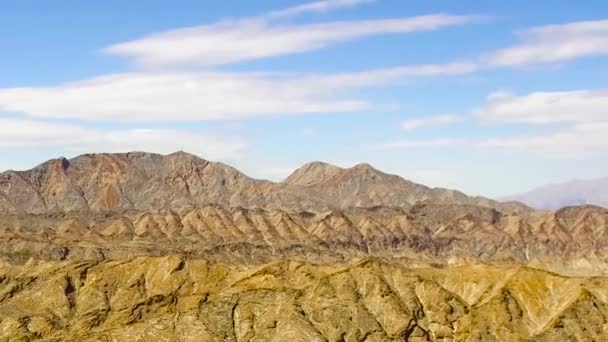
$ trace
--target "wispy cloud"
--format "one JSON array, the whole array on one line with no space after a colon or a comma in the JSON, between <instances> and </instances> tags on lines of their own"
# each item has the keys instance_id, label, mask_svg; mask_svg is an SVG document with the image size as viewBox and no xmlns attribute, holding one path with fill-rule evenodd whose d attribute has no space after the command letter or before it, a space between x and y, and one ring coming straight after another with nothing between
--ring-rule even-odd
<instances>
[{"instance_id":1,"label":"wispy cloud","mask_svg":"<svg viewBox=\"0 0 608 342\"><path fill-rule=\"evenodd\" d=\"M242 138L230 137L202 132L166 129L116 129L106 130L90 128L78 125L17 119L0 119L0 149L7 148L26 151L33 149L40 150L48 149L55 150L59 149L76 153L105 152L145 151L161 153L170 153L180 150L189 151L210 159L229 160L237 158L247 149L248 145Z\"/></svg>"},{"instance_id":2,"label":"wispy cloud","mask_svg":"<svg viewBox=\"0 0 608 342\"><path fill-rule=\"evenodd\" d=\"M608 90L576 90L572 91L546 92L536 92L521 96L516 95L506 92L498 92L490 94L486 104L474 110L473 114L482 121L500 123L526 123L535 124L558 123L575 123L604 122L608 121Z\"/></svg>"},{"instance_id":3,"label":"wispy cloud","mask_svg":"<svg viewBox=\"0 0 608 342\"><path fill-rule=\"evenodd\" d=\"M366 102L342 98L332 90L330 97L327 92L330 88L322 83L271 75L209 72L210 73L187 73L165 74L134 73L110 75L54 87L40 88L20 88L0 90L0 110L24 113L34 117L91 120L142 121L169 120L220 120L272 115L293 115L307 113L357 111L368 107Z\"/></svg>"},{"instance_id":4,"label":"wispy cloud","mask_svg":"<svg viewBox=\"0 0 608 342\"><path fill-rule=\"evenodd\" d=\"M551 125L550 130L544 129L536 133L502 137L498 137L477 142L476 147L532 153L545 157L573 159L608 153L608 140L605 136L608 132L608 90L573 90L571 91L545 92L536 92L524 95L516 95L503 91L490 94L486 104L476 109L471 113L484 123L505 124Z\"/></svg>"},{"instance_id":5,"label":"wispy cloud","mask_svg":"<svg viewBox=\"0 0 608 342\"><path fill-rule=\"evenodd\" d=\"M478 142L477 146L484 148L516 151L528 153L534 153L543 157L575 159L580 158L584 158L595 155L608 153L608 139L605 137L608 132L608 122L603 123L585 124L579 124L550 133L543 133L532 135L490 139Z\"/></svg>"},{"instance_id":6,"label":"wispy cloud","mask_svg":"<svg viewBox=\"0 0 608 342\"><path fill-rule=\"evenodd\" d=\"M337 86L346 87L366 86L384 84L405 79L409 79L423 77L454 76L470 74L478 70L478 65L472 62L461 61L452 63L438 64L415 65L387 68L357 72L328 75L323 76L324 81Z\"/></svg>"},{"instance_id":7,"label":"wispy cloud","mask_svg":"<svg viewBox=\"0 0 608 342\"><path fill-rule=\"evenodd\" d=\"M471 72L470 68L457 64L427 65L384 69L347 74L311 75L292 75L253 73L210 72L194 73L130 73L109 75L51 87L40 87L0 89L0 111L23 113L31 117L87 120L124 121L194 120L229 120L265 116L278 116L317 113L355 112L369 109L373 105L364 99L350 97L349 91L355 88L389 83L396 80L418 77L451 76Z\"/></svg>"},{"instance_id":8,"label":"wispy cloud","mask_svg":"<svg viewBox=\"0 0 608 342\"><path fill-rule=\"evenodd\" d=\"M551 25L532 28L521 33L522 40L520 44L500 50L483 58L490 66L522 66L563 61L581 57L608 54L608 20L599 20L597 21L588 21L574 22L561 25Z\"/></svg>"},{"instance_id":9,"label":"wispy cloud","mask_svg":"<svg viewBox=\"0 0 608 342\"><path fill-rule=\"evenodd\" d=\"M414 130L419 128L446 125L463 121L465 117L461 115L449 114L441 115L430 116L409 120L402 121L400 125L402 129L407 130Z\"/></svg>"},{"instance_id":10,"label":"wispy cloud","mask_svg":"<svg viewBox=\"0 0 608 342\"><path fill-rule=\"evenodd\" d=\"M527 125L531 128L542 126L538 131L523 135L514 134L494 137L489 139L473 138L464 140L447 137L424 140L399 140L373 146L377 149L402 149L459 146L465 148L478 148L533 153L544 157L557 158L577 158L608 153L608 140L605 136L608 132L608 90L576 90L556 92L536 92L520 96L504 91L500 91L488 94L487 103L470 112L471 117L483 123L501 125L520 124ZM408 130L431 125L445 124L464 119L464 116L444 115L402 122L402 127Z\"/></svg>"},{"instance_id":11,"label":"wispy cloud","mask_svg":"<svg viewBox=\"0 0 608 342\"><path fill-rule=\"evenodd\" d=\"M478 69L477 63L462 61L444 64L397 66L357 72L321 74L273 73L254 73L215 71L208 69L218 65L315 50L329 45L373 35L427 31L472 22L478 17L443 14L435 14L404 18L329 22L308 24L289 24L279 19L312 12L321 12L368 3L373 0L322 0L267 13L260 16L156 33L143 38L110 46L104 49L107 53L134 58L141 65L160 67L152 70L107 75L46 87L0 88L0 111L14 112L37 118L118 121L230 120L266 116L279 116L315 113L359 112L371 109L374 104L351 93L354 88L375 86L413 78L462 75L474 72ZM204 66L200 69L162 68L189 65Z\"/></svg>"},{"instance_id":12,"label":"wispy cloud","mask_svg":"<svg viewBox=\"0 0 608 342\"><path fill-rule=\"evenodd\" d=\"M315 12L320 13L331 11L336 9L354 7L363 4L375 2L375 0L324 0L320 1L312 2L295 6L281 10L274 11L267 13L264 17L269 19L274 18L278 18L289 17L307 13Z\"/></svg>"},{"instance_id":13,"label":"wispy cloud","mask_svg":"<svg viewBox=\"0 0 608 342\"><path fill-rule=\"evenodd\" d=\"M142 66L173 66L186 65L213 66L316 50L332 45L374 35L404 33L435 30L446 27L468 23L476 19L476 16L463 16L443 14L435 14L415 17L371 20L345 21L295 25L278 23L263 17L221 22L214 24L179 29L153 34L136 40L115 44L102 50L109 54L130 57ZM303 11L291 8L289 12Z\"/></svg>"}]
</instances>

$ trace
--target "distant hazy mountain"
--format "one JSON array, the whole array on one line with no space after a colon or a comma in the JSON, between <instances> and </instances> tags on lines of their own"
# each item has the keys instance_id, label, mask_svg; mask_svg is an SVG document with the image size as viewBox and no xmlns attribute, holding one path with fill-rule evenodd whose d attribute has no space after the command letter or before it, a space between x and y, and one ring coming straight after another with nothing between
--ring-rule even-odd
<instances>
[{"instance_id":1,"label":"distant hazy mountain","mask_svg":"<svg viewBox=\"0 0 608 342\"><path fill-rule=\"evenodd\" d=\"M510 200L519 201L535 208L542 209L556 209L567 206L591 204L606 207L608 207L608 177L590 180L577 180L566 183L547 185L530 191L526 193L507 197L502 200Z\"/></svg>"}]
</instances>

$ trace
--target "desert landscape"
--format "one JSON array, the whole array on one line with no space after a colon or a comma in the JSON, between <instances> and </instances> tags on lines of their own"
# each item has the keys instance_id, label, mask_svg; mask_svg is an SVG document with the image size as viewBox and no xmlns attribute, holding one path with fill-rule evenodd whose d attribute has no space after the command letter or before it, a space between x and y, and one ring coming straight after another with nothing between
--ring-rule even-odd
<instances>
[{"instance_id":1,"label":"desert landscape","mask_svg":"<svg viewBox=\"0 0 608 342\"><path fill-rule=\"evenodd\" d=\"M306 164L280 183L253 179L227 165L208 161L182 151L168 155L137 152L121 154L89 154L70 159L53 159L27 171L0 173L1 212L0 337L7 341L286 341L375 341L602 340L608 335L608 233L608 209L590 206L564 208L555 212L534 210L522 204L469 197L457 191L426 187L362 164L348 169L317 162Z\"/></svg>"},{"instance_id":2,"label":"desert landscape","mask_svg":"<svg viewBox=\"0 0 608 342\"><path fill-rule=\"evenodd\" d=\"M41 1L0 1L0 342L533 342L604 342L608 335L608 1L301 0Z\"/></svg>"}]
</instances>

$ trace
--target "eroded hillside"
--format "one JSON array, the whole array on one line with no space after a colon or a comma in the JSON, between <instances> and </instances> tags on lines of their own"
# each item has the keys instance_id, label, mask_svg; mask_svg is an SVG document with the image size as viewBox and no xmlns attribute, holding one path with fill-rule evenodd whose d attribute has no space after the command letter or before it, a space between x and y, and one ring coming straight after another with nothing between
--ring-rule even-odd
<instances>
[{"instance_id":1,"label":"eroded hillside","mask_svg":"<svg viewBox=\"0 0 608 342\"><path fill-rule=\"evenodd\" d=\"M608 275L608 233L608 210L596 207L567 208L557 212L538 212L522 215L502 213L494 209L462 205L433 205L421 204L408 208L352 208L347 210L316 213L258 209L226 208L215 206L192 207L173 210L131 211L120 213L73 213L4 215L0 223L0 257L11 263L21 264L32 260L99 260L128 258L136 256L178 254L238 264L258 264L272 261L294 259L321 262L345 262L352 258L381 257L431 265L461 264L474 260L497 265L528 265L570 275Z\"/></svg>"},{"instance_id":2,"label":"eroded hillside","mask_svg":"<svg viewBox=\"0 0 608 342\"><path fill-rule=\"evenodd\" d=\"M116 261L92 262L47 262L0 269L0 333L6 341L41 339L51 341L404 341L481 340L511 341L531 339L539 341L602 340L607 338L608 280L604 278L570 278L526 267L493 267L481 265L451 268L410 268L398 264L371 259L344 265L315 264L292 261L277 262L256 267L232 266L176 256L146 257Z\"/></svg>"}]
</instances>

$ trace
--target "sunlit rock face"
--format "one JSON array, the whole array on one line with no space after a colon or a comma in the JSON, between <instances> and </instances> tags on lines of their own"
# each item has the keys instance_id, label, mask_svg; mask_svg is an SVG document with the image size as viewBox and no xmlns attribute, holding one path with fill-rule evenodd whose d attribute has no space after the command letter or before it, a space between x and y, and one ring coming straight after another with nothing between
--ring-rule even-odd
<instances>
[{"instance_id":1,"label":"sunlit rock face","mask_svg":"<svg viewBox=\"0 0 608 342\"><path fill-rule=\"evenodd\" d=\"M38 262L0 269L0 332L5 341L47 340L52 341L305 341L352 341L523 340L605 340L608 336L606 316L608 312L608 279L602 277L588 278L566 277L527 267L505 267L474 265L445 268L410 267L376 259L370 259L344 264L315 264L302 261L282 261L256 266L236 266L173 255L162 257L142 257L117 261L87 262Z\"/></svg>"},{"instance_id":2,"label":"sunlit rock face","mask_svg":"<svg viewBox=\"0 0 608 342\"><path fill-rule=\"evenodd\" d=\"M382 172L364 163L348 169L317 162L304 165L281 183L255 180L226 165L209 162L183 152L164 156L139 153L86 155L69 160L55 159L28 171L0 173L0 341L470 341L599 341L608 339L608 210L596 206L570 207L554 211L536 211L517 203L502 203L443 189L431 189Z\"/></svg>"}]
</instances>

